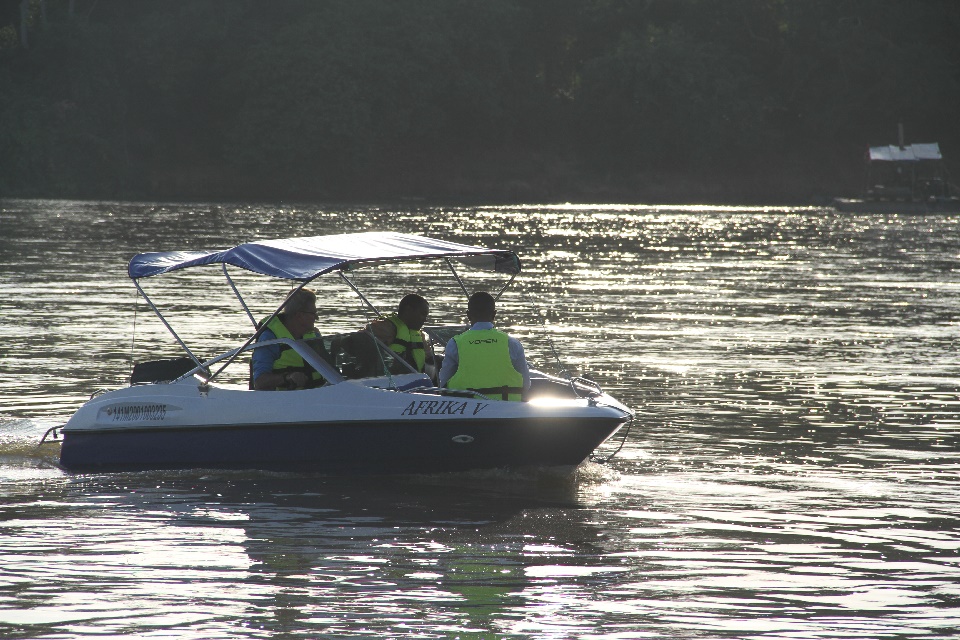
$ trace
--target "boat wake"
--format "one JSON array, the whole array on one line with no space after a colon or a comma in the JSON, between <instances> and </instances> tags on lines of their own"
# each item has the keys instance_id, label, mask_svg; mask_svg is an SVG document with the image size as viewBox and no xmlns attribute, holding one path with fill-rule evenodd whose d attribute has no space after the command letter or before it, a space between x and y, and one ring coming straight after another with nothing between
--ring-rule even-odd
<instances>
[{"instance_id":1,"label":"boat wake","mask_svg":"<svg viewBox=\"0 0 960 640\"><path fill-rule=\"evenodd\" d=\"M620 473L608 465L590 461L586 461L576 468L576 479L579 484L592 486L606 484L619 481L621 477Z\"/></svg>"},{"instance_id":2,"label":"boat wake","mask_svg":"<svg viewBox=\"0 0 960 640\"><path fill-rule=\"evenodd\" d=\"M0 420L0 482L21 480L26 476L34 476L38 473L46 474L51 470L61 473L57 464L59 451L58 440L51 444L38 445L44 432L52 426L27 419L15 419L11 420Z\"/></svg>"}]
</instances>

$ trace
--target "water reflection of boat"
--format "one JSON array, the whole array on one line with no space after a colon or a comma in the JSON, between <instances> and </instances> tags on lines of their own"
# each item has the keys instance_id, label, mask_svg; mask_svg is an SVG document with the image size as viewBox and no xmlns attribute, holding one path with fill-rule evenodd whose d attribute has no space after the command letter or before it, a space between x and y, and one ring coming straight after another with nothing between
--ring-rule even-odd
<instances>
[{"instance_id":1,"label":"water reflection of boat","mask_svg":"<svg viewBox=\"0 0 960 640\"><path fill-rule=\"evenodd\" d=\"M240 346L206 361L197 358L142 289L139 280L183 269L217 264L255 328L259 326L228 272L227 265L298 283L296 290L325 274L335 273L369 304L348 275L365 266L431 261L443 262L467 293L454 263L510 276L501 293L521 270L519 260L513 251L495 250L397 233L360 233L254 242L221 251L180 251L138 254L131 260L128 272L141 294L189 357L144 363L134 368L130 386L93 397L59 430L63 437L59 463L67 470L174 468L237 468L303 470L337 473L437 472L500 467L578 465L633 416L629 410L590 381L531 371L532 387L525 402L493 401L481 394L437 388L428 375L416 371L367 331L323 337L323 345L285 338L257 342L258 329ZM278 342L295 351L327 381L320 388L270 393L223 383L217 377L244 353ZM426 329L439 348L462 327L444 326Z\"/></svg>"},{"instance_id":2,"label":"water reflection of boat","mask_svg":"<svg viewBox=\"0 0 960 640\"><path fill-rule=\"evenodd\" d=\"M905 145L901 126L898 145L870 147L866 155L866 187L862 198L835 198L832 205L840 211L857 212L896 213L960 212L960 198L955 195L938 143L918 143Z\"/></svg>"}]
</instances>

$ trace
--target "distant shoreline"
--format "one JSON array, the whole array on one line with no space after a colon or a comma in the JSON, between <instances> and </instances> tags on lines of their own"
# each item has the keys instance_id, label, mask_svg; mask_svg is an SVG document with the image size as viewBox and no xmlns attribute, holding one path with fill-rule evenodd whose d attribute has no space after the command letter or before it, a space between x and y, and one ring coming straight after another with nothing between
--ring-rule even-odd
<instances>
[{"instance_id":1,"label":"distant shoreline","mask_svg":"<svg viewBox=\"0 0 960 640\"><path fill-rule=\"evenodd\" d=\"M374 181L370 184L336 190L243 184L227 176L216 176L209 172L169 172L162 181L153 181L150 187L112 192L22 192L0 193L0 197L9 198L198 202L402 203L410 205L545 204L578 203L673 205L711 204L737 206L829 206L834 197L859 197L860 189L848 172L804 177L768 169L764 171L735 176L652 173L636 174L631 180L623 176L600 178L567 172L520 172L520 176L484 176L464 171L456 175L420 175Z\"/></svg>"}]
</instances>

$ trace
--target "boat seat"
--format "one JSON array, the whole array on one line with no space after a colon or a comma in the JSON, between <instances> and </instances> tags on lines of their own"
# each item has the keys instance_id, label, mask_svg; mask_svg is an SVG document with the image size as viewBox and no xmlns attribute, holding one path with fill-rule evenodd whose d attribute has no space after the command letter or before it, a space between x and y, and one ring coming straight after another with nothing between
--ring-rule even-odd
<instances>
[{"instance_id":1,"label":"boat seat","mask_svg":"<svg viewBox=\"0 0 960 640\"><path fill-rule=\"evenodd\" d=\"M130 385L163 382L168 382L178 378L195 368L197 364L189 357L172 358L136 363L131 374Z\"/></svg>"},{"instance_id":2,"label":"boat seat","mask_svg":"<svg viewBox=\"0 0 960 640\"><path fill-rule=\"evenodd\" d=\"M359 331L348 334L342 334L333 338L331 345L331 350L340 371L347 379L356 379L375 376L379 373L378 369L379 359L377 353L378 347L370 335L363 331Z\"/></svg>"}]
</instances>

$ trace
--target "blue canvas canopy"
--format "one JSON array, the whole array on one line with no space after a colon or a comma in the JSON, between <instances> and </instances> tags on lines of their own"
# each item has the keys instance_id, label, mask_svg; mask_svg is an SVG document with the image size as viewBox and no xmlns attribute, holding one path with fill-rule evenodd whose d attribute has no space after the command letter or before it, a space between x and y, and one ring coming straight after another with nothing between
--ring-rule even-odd
<instances>
[{"instance_id":1,"label":"blue canvas canopy","mask_svg":"<svg viewBox=\"0 0 960 640\"><path fill-rule=\"evenodd\" d=\"M129 262L128 275L134 280L195 266L224 263L268 276L305 282L331 271L347 271L363 265L435 258L452 258L475 268L515 275L520 271L519 259L514 252L466 245L409 234L386 232L359 233L269 240L246 243L227 250L154 252L138 254Z\"/></svg>"}]
</instances>

